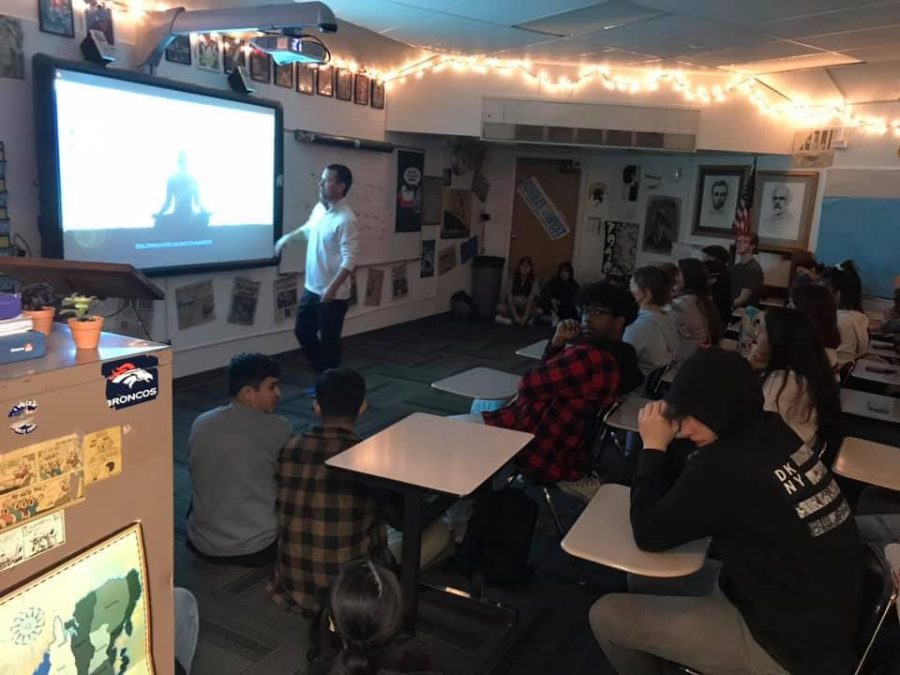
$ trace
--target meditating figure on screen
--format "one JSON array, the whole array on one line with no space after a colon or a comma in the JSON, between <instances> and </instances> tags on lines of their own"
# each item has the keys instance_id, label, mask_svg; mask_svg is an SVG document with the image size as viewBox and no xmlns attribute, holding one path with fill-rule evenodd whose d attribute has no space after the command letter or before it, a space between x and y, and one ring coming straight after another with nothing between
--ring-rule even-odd
<instances>
[{"instance_id":1,"label":"meditating figure on screen","mask_svg":"<svg viewBox=\"0 0 900 675\"><path fill-rule=\"evenodd\" d=\"M170 176L167 182L165 203L159 211L153 215L156 228L171 231L183 232L188 228L199 226L205 227L209 223L210 213L201 205L197 180L189 172L186 152L181 151L178 155L178 171Z\"/></svg>"}]
</instances>

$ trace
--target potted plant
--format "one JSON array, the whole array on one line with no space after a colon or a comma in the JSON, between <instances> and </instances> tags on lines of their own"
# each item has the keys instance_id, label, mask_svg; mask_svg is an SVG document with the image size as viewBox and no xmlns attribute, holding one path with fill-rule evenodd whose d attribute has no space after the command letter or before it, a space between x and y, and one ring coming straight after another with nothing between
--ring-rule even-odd
<instances>
[{"instance_id":1,"label":"potted plant","mask_svg":"<svg viewBox=\"0 0 900 675\"><path fill-rule=\"evenodd\" d=\"M60 315L73 315L67 322L77 349L86 350L92 350L97 348L103 323L103 317L89 314L91 310L99 303L96 297L73 294L64 299L62 303L64 309L61 310Z\"/></svg>"},{"instance_id":2,"label":"potted plant","mask_svg":"<svg viewBox=\"0 0 900 675\"><path fill-rule=\"evenodd\" d=\"M56 311L57 300L55 290L51 285L42 282L23 286L20 292L22 305L22 313L32 319L34 330L41 332L45 335L49 335L52 330L52 326Z\"/></svg>"}]
</instances>

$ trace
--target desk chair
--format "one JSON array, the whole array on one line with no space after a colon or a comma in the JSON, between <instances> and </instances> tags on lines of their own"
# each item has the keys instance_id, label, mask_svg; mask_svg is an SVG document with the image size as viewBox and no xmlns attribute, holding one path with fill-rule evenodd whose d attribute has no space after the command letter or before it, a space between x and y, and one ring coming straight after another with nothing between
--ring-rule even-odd
<instances>
[{"instance_id":1,"label":"desk chair","mask_svg":"<svg viewBox=\"0 0 900 675\"><path fill-rule=\"evenodd\" d=\"M872 647L880 633L897 597L898 590L897 583L894 579L891 567L883 551L873 543L866 546L864 559L863 602L863 612L856 636L856 645L859 656L853 675L861 675L871 652ZM692 675L703 675L685 666L677 665L680 672Z\"/></svg>"}]
</instances>

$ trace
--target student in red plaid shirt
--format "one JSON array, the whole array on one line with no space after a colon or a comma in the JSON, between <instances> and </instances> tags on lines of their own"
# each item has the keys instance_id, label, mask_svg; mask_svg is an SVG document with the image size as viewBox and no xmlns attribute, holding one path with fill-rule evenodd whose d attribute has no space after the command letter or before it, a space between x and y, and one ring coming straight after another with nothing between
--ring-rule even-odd
<instances>
[{"instance_id":1,"label":"student in red plaid shirt","mask_svg":"<svg viewBox=\"0 0 900 675\"><path fill-rule=\"evenodd\" d=\"M387 547L387 537L381 498L378 493L359 484L346 474L326 467L325 461L361 441L355 430L355 421L365 408L365 381L361 375L350 369L332 369L322 374L317 381L314 408L322 423L290 439L280 455L277 472L278 494L276 504L278 523L278 552L270 591L274 601L282 607L308 614L317 612L340 569L352 559L364 557L379 561L391 560Z\"/></svg>"},{"instance_id":2,"label":"student in red plaid shirt","mask_svg":"<svg viewBox=\"0 0 900 675\"><path fill-rule=\"evenodd\" d=\"M590 459L585 437L589 422L598 411L641 384L643 377L637 367L637 357L633 347L621 341L625 327L635 320L639 308L628 290L606 283L592 283L581 288L577 300L581 313L581 323L571 320L561 322L548 346L541 364L523 377L519 384L517 398L508 407L482 414L486 424L534 433L535 439L517 456L517 463L529 475L539 480L558 482L561 488L580 495L586 490L596 490L600 483L584 475Z\"/></svg>"}]
</instances>

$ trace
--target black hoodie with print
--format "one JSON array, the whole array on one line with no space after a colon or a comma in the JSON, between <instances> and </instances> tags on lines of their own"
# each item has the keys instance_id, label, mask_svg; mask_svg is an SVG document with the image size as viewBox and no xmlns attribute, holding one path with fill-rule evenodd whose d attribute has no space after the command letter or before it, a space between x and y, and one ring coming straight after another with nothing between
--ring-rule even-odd
<instances>
[{"instance_id":1,"label":"black hoodie with print","mask_svg":"<svg viewBox=\"0 0 900 675\"><path fill-rule=\"evenodd\" d=\"M665 454L653 449L641 450L639 469L632 488L631 519L637 544L645 550L661 550L711 535L714 554L723 564L720 588L740 612L756 641L786 669L795 675L839 675L852 672L855 658L854 638L859 620L863 570L863 551L849 505L828 470L775 413L765 413L759 383L747 361L735 353L716 349L699 351L682 365L665 399L676 415L695 417L714 431L719 439L695 452L671 488L664 475Z\"/></svg>"}]
</instances>

